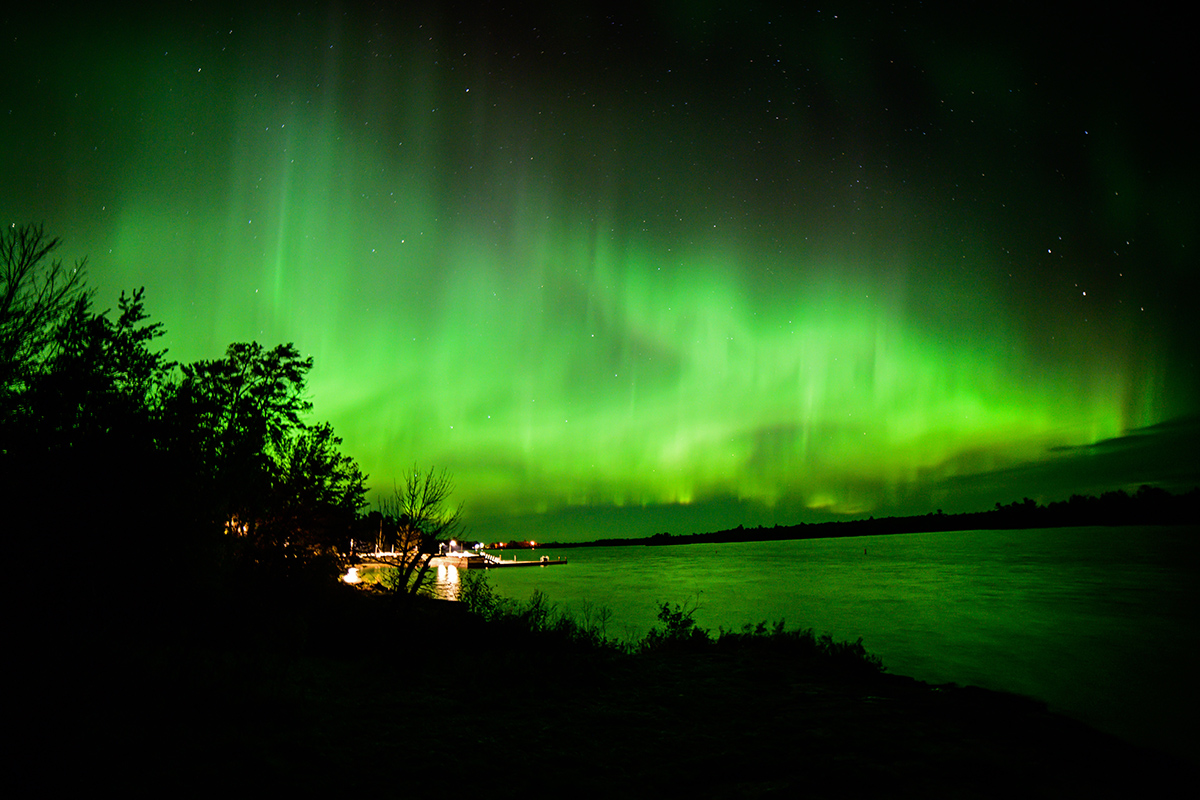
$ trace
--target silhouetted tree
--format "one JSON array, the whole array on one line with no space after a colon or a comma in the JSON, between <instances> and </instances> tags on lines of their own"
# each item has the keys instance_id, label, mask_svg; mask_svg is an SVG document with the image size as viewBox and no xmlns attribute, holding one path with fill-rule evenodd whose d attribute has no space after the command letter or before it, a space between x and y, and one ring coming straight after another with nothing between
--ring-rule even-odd
<instances>
[{"instance_id":1,"label":"silhouetted tree","mask_svg":"<svg viewBox=\"0 0 1200 800\"><path fill-rule=\"evenodd\" d=\"M165 353L153 350L153 341L162 335L162 325L147 322L140 289L131 295L121 294L117 318L93 310L91 294L80 292L54 325L50 342L42 347L35 364L23 370L19 386L12 392L3 451L10 467L19 470L26 480L72 480L79 506L87 507L89 494L105 500L135 493L145 502L144 480L152 471L145 462L160 450L158 421L163 392L169 384L173 365L166 360ZM33 496L25 489L26 501L33 501Z\"/></svg>"},{"instance_id":2,"label":"silhouetted tree","mask_svg":"<svg viewBox=\"0 0 1200 800\"><path fill-rule=\"evenodd\" d=\"M121 294L117 308L98 311L82 280L82 264L69 271L50 258L59 241L46 238L39 226L0 230L0 504L6 541L15 544L14 563L37 566L52 551L51 569L19 569L48 623L32 626L85 649L129 635L137 636L236 618L249 635L258 635L272 618L265 597L309 595L312 584L292 578L312 576L324 587L333 586L334 551L349 543L364 496L364 477L328 424L306 424L305 376L313 364L289 344L270 349L254 344L233 344L223 358L176 367L158 344L164 326L148 319L141 290ZM287 585L262 577L287 577ZM259 615L241 613L257 604Z\"/></svg>"},{"instance_id":3,"label":"silhouetted tree","mask_svg":"<svg viewBox=\"0 0 1200 800\"><path fill-rule=\"evenodd\" d=\"M155 577L171 573L183 561L181 549L166 553L182 526L168 517L174 512L170 494L178 483L162 434L161 399L171 382L172 366L153 344L162 334L161 324L147 322L140 291L121 295L117 315L92 309L92 295L73 283L71 302L45 301L55 308L53 320L44 310L36 315L50 326L48 334L22 325L31 338L7 349L10 379L4 388L0 481L7 526L18 542L35 547L52 547L63 556L56 560L55 576L61 588L57 600L84 599L91 605L120 604L124 616L137 606L138 584L144 592L150 575L134 583L119 577L129 572L139 543L156 547ZM29 248L31 238L12 249Z\"/></svg>"},{"instance_id":4,"label":"silhouetted tree","mask_svg":"<svg viewBox=\"0 0 1200 800\"><path fill-rule=\"evenodd\" d=\"M51 255L61 244L58 238L47 238L41 225L14 225L0 230L0 433L17 424L29 413L28 405L21 402L21 396L32 376L39 370L58 329L73 306L88 294L84 289L84 261L69 269ZM6 440L0 437L0 453L6 449Z\"/></svg>"},{"instance_id":5,"label":"silhouetted tree","mask_svg":"<svg viewBox=\"0 0 1200 800\"><path fill-rule=\"evenodd\" d=\"M287 439L278 450L277 468L263 518L259 523L259 538L277 546L289 546L300 557L306 554L327 554L338 548L347 553L359 509L365 504L365 477L355 461L338 450L342 442L327 422L312 426L304 426Z\"/></svg>"},{"instance_id":6,"label":"silhouetted tree","mask_svg":"<svg viewBox=\"0 0 1200 800\"><path fill-rule=\"evenodd\" d=\"M316 565L328 573L336 567L335 550L347 548L365 493L364 476L354 460L338 451L342 441L328 424L307 425L301 418L312 408L305 396L305 380L313 359L301 357L292 343L267 349L256 343L231 344L223 359L200 361L182 367L183 378L169 401L175 448L186 452L197 491L193 501L196 514L238 542L236 557L281 574Z\"/></svg>"},{"instance_id":7,"label":"silhouetted tree","mask_svg":"<svg viewBox=\"0 0 1200 800\"><path fill-rule=\"evenodd\" d=\"M395 592L402 595L416 595L426 584L429 576L430 560L437 550L437 543L455 537L461 527L462 504L452 508L448 503L454 486L446 470L431 468L423 474L415 465L406 476L404 484L395 488L392 497L381 502L381 513L394 538L394 556L388 559L395 570L388 586Z\"/></svg>"},{"instance_id":8,"label":"silhouetted tree","mask_svg":"<svg viewBox=\"0 0 1200 800\"><path fill-rule=\"evenodd\" d=\"M157 432L152 429L174 366L162 352L151 349L155 340L163 335L162 323L147 323L142 289L128 295L121 293L117 320L110 319L108 311L93 312L91 295L81 294L56 328L53 342L48 348L41 369L26 379L26 390L30 405L37 410L29 427L40 439L43 446L79 448L97 440L121 437L119 452L154 446Z\"/></svg>"},{"instance_id":9,"label":"silhouetted tree","mask_svg":"<svg viewBox=\"0 0 1200 800\"><path fill-rule=\"evenodd\" d=\"M238 528L238 532L255 540L257 528L277 475L276 462L287 441L302 430L301 417L312 408L304 396L305 378L312 365L311 358L302 359L292 343L267 350L257 343L237 343L230 345L224 358L198 361L182 367L183 378L172 399L171 410L177 438L176 445L189 451L197 483L204 495L203 502L215 523Z\"/></svg>"}]
</instances>

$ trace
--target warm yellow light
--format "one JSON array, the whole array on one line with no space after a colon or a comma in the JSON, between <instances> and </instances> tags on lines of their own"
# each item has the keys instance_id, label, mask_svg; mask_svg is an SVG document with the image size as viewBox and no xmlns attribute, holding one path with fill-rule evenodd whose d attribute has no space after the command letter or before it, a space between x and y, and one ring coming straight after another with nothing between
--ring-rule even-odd
<instances>
[{"instance_id":1,"label":"warm yellow light","mask_svg":"<svg viewBox=\"0 0 1200 800\"><path fill-rule=\"evenodd\" d=\"M349 584L356 584L361 583L361 579L358 575L358 569L355 567L351 567L346 574L342 578L343 581Z\"/></svg>"}]
</instances>

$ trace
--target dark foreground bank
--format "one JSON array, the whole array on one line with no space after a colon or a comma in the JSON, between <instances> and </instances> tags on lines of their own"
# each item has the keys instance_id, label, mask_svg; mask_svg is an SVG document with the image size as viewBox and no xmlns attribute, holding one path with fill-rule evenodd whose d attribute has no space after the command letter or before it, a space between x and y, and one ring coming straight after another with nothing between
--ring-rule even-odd
<instances>
[{"instance_id":1,"label":"dark foreground bank","mask_svg":"<svg viewBox=\"0 0 1200 800\"><path fill-rule=\"evenodd\" d=\"M810 657L807 645L759 636L733 637L718 646L660 630L659 645L632 652L597 645L583 633L544 623L553 617L531 605L490 622L454 603L405 603L346 590L323 597L253 597L201 614L160 619L153 632L115 619L83 619L42 657L29 736L21 747L28 777L41 789L114 787L178 796L224 793L367 793L378 796L478 793L490 796L729 796L1076 796L1122 792L1153 794L1193 777L1187 766L1053 714L1032 700L971 688L936 686L880 672L852 651L841 661Z\"/></svg>"},{"instance_id":2,"label":"dark foreground bank","mask_svg":"<svg viewBox=\"0 0 1200 800\"><path fill-rule=\"evenodd\" d=\"M44 785L118 786L183 796L230 792L368 793L385 796L477 792L496 797L557 795L746 797L837 796L1075 796L1172 788L1193 775L1187 766L1051 713L1033 700L977 689L931 686L862 665L839 669L754 636L716 646L660 646L633 653L597 646L586 638L469 614L459 603L408 603L338 591L333 602L250 606L215 621L185 620L155 636L122 636L119 623L72 637L47 665L58 691L43 698L36 728L45 739L27 743L60 767L40 774Z\"/></svg>"}]
</instances>

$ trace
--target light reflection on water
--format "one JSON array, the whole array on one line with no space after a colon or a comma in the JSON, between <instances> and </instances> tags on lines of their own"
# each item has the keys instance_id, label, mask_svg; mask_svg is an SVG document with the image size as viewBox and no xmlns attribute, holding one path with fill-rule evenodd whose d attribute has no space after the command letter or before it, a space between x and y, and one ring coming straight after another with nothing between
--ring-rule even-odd
<instances>
[{"instance_id":1,"label":"light reflection on water","mask_svg":"<svg viewBox=\"0 0 1200 800\"><path fill-rule=\"evenodd\" d=\"M433 583L433 596L443 599L454 600L458 599L461 582L461 578L459 570L455 565L439 564L436 569L436 573Z\"/></svg>"},{"instance_id":2,"label":"light reflection on water","mask_svg":"<svg viewBox=\"0 0 1200 800\"><path fill-rule=\"evenodd\" d=\"M458 600L461 583L461 577L458 568L452 565L440 564L430 569L426 593L438 599ZM384 584L394 571L391 567L375 564L355 568L354 575L355 580L351 582Z\"/></svg>"},{"instance_id":3,"label":"light reflection on water","mask_svg":"<svg viewBox=\"0 0 1200 800\"><path fill-rule=\"evenodd\" d=\"M657 603L698 600L697 623L713 630L784 618L789 628L810 627L839 639L862 639L870 652L880 655L889 671L930 681L980 685L1039 697L1057 709L1133 740L1200 760L1200 741L1193 723L1200 705L1192 679L1200 638L1200 610L1195 582L1200 528L1096 528L938 533L777 542L537 550L535 555L567 556L566 566L488 570L488 581L500 595L526 601L536 588L563 609L581 617L589 606L611 609L609 636L637 640L656 622ZM447 574L441 585L445 596L453 596L456 586Z\"/></svg>"}]
</instances>

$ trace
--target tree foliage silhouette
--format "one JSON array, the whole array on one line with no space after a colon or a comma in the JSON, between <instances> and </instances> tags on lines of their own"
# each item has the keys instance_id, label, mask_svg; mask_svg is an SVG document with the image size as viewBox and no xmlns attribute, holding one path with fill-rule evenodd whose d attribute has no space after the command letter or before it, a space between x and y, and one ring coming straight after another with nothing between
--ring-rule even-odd
<instances>
[{"instance_id":1,"label":"tree foliage silhouette","mask_svg":"<svg viewBox=\"0 0 1200 800\"><path fill-rule=\"evenodd\" d=\"M20 541L42 541L89 554L69 583L95 591L121 569L136 544L152 547L164 573L191 569L207 557L210 569L227 569L216 564L331 565L333 548L347 548L365 492L365 479L354 460L340 452L342 441L328 424L309 424L305 380L313 362L289 343L268 349L257 343L232 343L222 358L177 366L158 345L164 325L148 320L142 289L121 295L116 309L97 311L83 280L82 262L70 271L51 256L60 242L47 237L39 225L0 230L0 498L13 531L40 534Z\"/></svg>"},{"instance_id":2,"label":"tree foliage silhouette","mask_svg":"<svg viewBox=\"0 0 1200 800\"><path fill-rule=\"evenodd\" d=\"M358 511L365 503L365 477L354 460L339 451L342 441L327 422L311 426L303 426L293 433L278 450L277 468L271 487L266 515L260 522L260 538L276 546L286 544L309 552L334 547L348 551Z\"/></svg>"},{"instance_id":3,"label":"tree foliage silhouette","mask_svg":"<svg viewBox=\"0 0 1200 800\"><path fill-rule=\"evenodd\" d=\"M257 343L230 344L224 358L200 361L182 366L182 379L171 402L172 412L180 436L179 447L187 448L211 523L249 542L258 561L295 561L349 542L357 509L363 505L365 477L352 459L338 452L342 441L327 423L309 426L302 419L312 408L305 395L305 381L313 360L301 357L292 343L268 349Z\"/></svg>"},{"instance_id":4,"label":"tree foliage silhouette","mask_svg":"<svg viewBox=\"0 0 1200 800\"><path fill-rule=\"evenodd\" d=\"M156 347L163 326L148 322L140 291L121 295L117 312L94 310L92 293L84 288L81 264L70 272L50 257L59 240L47 239L39 226L8 229L0 239L3 281L0 320L0 384L0 501L5 509L6 525L20 545L32 548L51 546L64 555L55 564L62 597L89 597L132 602L136 584L116 579L128 567L129 554L153 541L161 565L180 563L167 553L176 540L160 533L182 527L168 522L176 482L162 438L162 400L170 384L173 367Z\"/></svg>"},{"instance_id":5,"label":"tree foliage silhouette","mask_svg":"<svg viewBox=\"0 0 1200 800\"><path fill-rule=\"evenodd\" d=\"M164 394L171 382L172 363L166 360L166 353L153 350L153 342L164 334L162 323L148 323L143 301L143 289L120 295L116 320L110 319L108 312L94 312L90 294L79 295L57 327L54 342L50 345L42 368L26 381L30 405L38 411L32 418L32 426L48 445L78 447L122 436L122 451L154 449L158 433L152 424L160 418Z\"/></svg>"}]
</instances>

